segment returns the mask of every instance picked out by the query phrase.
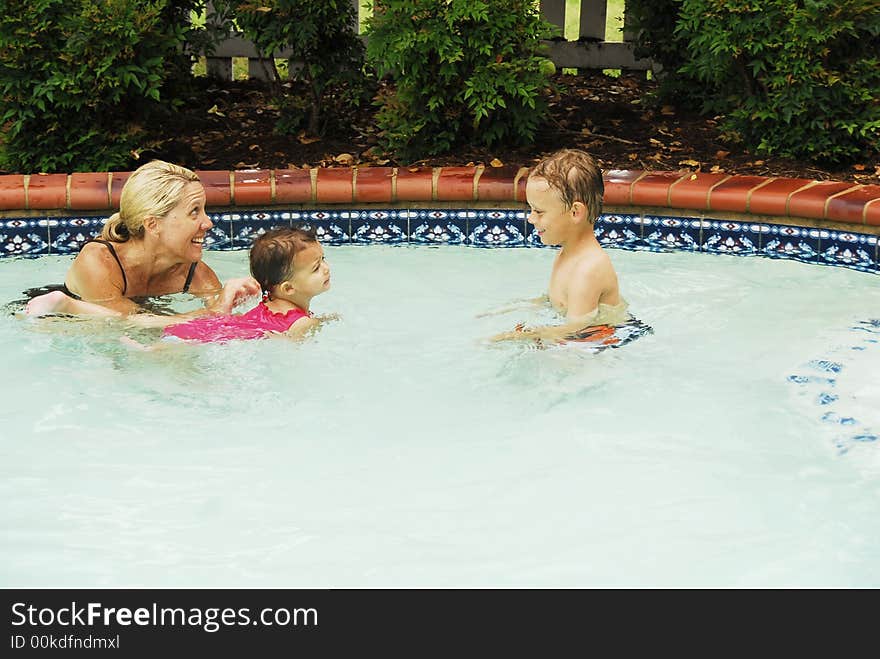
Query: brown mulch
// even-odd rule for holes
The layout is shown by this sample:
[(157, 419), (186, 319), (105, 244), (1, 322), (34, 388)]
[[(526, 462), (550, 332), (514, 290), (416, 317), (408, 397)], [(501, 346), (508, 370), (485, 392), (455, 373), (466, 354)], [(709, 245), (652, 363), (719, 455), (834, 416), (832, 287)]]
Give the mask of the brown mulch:
[(832, 168), (789, 159), (755, 155), (722, 140), (717, 119), (701, 116), (691, 108), (653, 104), (648, 94), (656, 85), (642, 74), (625, 74), (616, 79), (598, 72), (580, 76), (558, 75), (565, 91), (551, 100), (551, 117), (531, 147), (462, 147), (456, 151), (414, 162), (399, 162), (377, 150), (372, 106), (367, 106), (319, 139), (305, 134), (279, 135), (273, 131), (277, 117), (267, 86), (259, 81), (218, 82), (201, 79), (200, 88), (171, 123), (156, 126), (152, 143), (139, 155), (140, 160), (156, 157), (178, 162), (192, 168), (229, 170), (361, 165), (410, 166), (495, 165), (530, 166), (543, 155), (563, 146), (578, 146), (591, 152), (605, 169), (683, 170), (844, 181), (866, 184), (880, 184), (880, 152), (863, 160)]

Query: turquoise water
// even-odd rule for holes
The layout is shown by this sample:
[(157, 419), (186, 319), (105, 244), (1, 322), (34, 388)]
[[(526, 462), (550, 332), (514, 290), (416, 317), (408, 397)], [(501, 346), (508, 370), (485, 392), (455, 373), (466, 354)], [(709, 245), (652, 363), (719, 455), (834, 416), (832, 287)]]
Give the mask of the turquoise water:
[[(278, 340), (177, 347), (152, 354), (130, 350), (117, 340), (122, 332), (148, 342), (156, 337), (109, 321), (32, 321), (5, 315), (0, 320), (0, 349), (5, 358), (0, 431), (0, 586), (467, 586), (880, 586), (880, 442), (862, 438), (880, 430), (875, 379), (880, 356), (869, 319), (879, 315), (877, 277), (852, 271), (755, 258), (611, 251), (633, 313), (654, 327), (655, 333), (601, 354), (487, 344), (484, 337), (543, 316), (525, 311), (476, 319), (477, 314), (544, 291), (554, 253), (550, 250), (329, 246), (334, 289), (314, 301), (314, 311), (339, 313), (342, 319), (301, 345)], [(69, 256), (32, 260), (0, 259), (0, 302), (15, 299), (24, 287), (62, 280)], [(206, 254), (222, 278), (245, 274), (245, 252)], [(817, 397), (831, 393), (838, 399), (823, 406)], [(838, 364), (830, 374), (819, 362)]]

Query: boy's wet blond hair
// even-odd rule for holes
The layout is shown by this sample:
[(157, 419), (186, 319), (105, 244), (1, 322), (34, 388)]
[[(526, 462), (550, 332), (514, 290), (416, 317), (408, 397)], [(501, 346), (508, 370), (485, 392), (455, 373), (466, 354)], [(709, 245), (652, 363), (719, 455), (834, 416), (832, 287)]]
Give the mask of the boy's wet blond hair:
[(562, 149), (552, 154), (537, 164), (529, 173), (528, 178), (544, 178), (551, 188), (557, 191), (568, 209), (578, 200), (586, 206), (588, 222), (593, 223), (602, 211), (602, 202), (604, 194), (604, 183), (601, 169), (595, 161), (587, 152), (577, 149)]

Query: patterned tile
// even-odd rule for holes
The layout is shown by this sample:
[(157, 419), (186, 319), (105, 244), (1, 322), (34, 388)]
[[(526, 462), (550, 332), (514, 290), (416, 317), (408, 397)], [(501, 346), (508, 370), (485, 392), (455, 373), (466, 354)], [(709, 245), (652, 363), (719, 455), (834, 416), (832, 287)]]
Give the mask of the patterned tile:
[(244, 246), (236, 243), (233, 236), (233, 224), (231, 220), (214, 220), (214, 225), (207, 232), (205, 238), (205, 245), (206, 249), (211, 250), (223, 251), (236, 249), (240, 249)]
[(4, 256), (22, 256), (33, 257), (48, 254), (50, 249), (48, 221), (44, 218), (3, 218), (0, 222), (0, 253)]
[(786, 258), (811, 263), (817, 262), (819, 250), (819, 230), (813, 229), (781, 225), (757, 225), (760, 237), (760, 253), (771, 258)]
[(358, 211), (340, 210), (310, 210), (312, 211), (291, 212), (290, 217), (292, 224), (315, 228), (319, 241), (328, 244), (341, 244), (350, 242), (352, 235), (352, 217), (357, 213), (359, 217)]
[(819, 262), (824, 264), (851, 268), (862, 271), (874, 272), (877, 268), (877, 237), (873, 236), (828, 230), (819, 230), (820, 245)]
[(702, 220), (701, 225), (701, 233), (700, 248), (703, 252), (744, 256), (758, 255), (759, 251), (761, 233), (757, 225), (726, 220)]
[[(467, 244), (478, 247), (544, 247), (522, 209), (374, 209), (276, 210), (268, 209), (211, 214), (213, 225), (206, 238), (206, 249), (211, 250), (248, 249), (255, 236), (273, 227), (297, 224), (315, 228), (321, 241), (328, 244), (359, 243)], [(742, 223), (724, 220), (684, 218), (634, 214), (630, 215), (605, 214), (596, 219), (595, 234), (604, 247), (657, 251), (679, 250), (741, 255), (761, 255), (850, 268), (873, 273), (880, 271), (880, 256), (877, 236), (825, 229), (816, 229), (779, 225)], [(76, 253), (87, 240), (98, 235), (105, 221), (106, 216), (72, 216), (68, 217), (0, 218), (0, 256), (32, 256)]]
[(642, 224), (640, 215), (600, 215), (595, 224), (595, 234), (602, 247), (615, 247), (629, 249), (634, 249), (639, 245), (642, 238)]
[(526, 246), (526, 215), (524, 211), (518, 210), (494, 210), (467, 211), (468, 229), (467, 244), (479, 247), (521, 247)]
[[(210, 216), (214, 224), (213, 230), (207, 239), (213, 241), (210, 248), (223, 250), (234, 249), (249, 249), (256, 236), (270, 229), (282, 226), (289, 226), (291, 221), (289, 212), (255, 211), (253, 212), (236, 212), (216, 214)], [(225, 230), (229, 237), (227, 242), (221, 236)]]
[(351, 242), (359, 244), (381, 243), (386, 244), (398, 244), (408, 242), (410, 218), (411, 212), (406, 210), (378, 210), (376, 211), (352, 211), (348, 212), (351, 230)]
[(99, 235), (107, 218), (103, 216), (88, 216), (84, 217), (48, 217), (45, 221), (49, 227), (50, 247), (50, 254), (76, 254), (87, 241)]
[(463, 244), (467, 239), (467, 215), (465, 211), (442, 209), (424, 209), (410, 212), (410, 224), (411, 228), (410, 241), (419, 244)]
[(655, 216), (645, 216), (641, 218), (645, 237), (637, 244), (637, 248), (653, 251), (667, 251), (674, 250), (695, 251), (699, 250), (700, 244), (701, 221), (688, 218), (665, 217)]

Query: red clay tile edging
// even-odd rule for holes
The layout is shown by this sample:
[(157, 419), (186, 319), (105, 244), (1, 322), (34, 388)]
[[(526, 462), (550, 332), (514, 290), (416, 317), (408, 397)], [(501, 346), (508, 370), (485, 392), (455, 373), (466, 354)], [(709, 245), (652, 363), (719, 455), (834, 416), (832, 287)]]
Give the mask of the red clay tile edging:
[[(287, 205), (392, 204), (447, 202), (504, 205), (524, 204), (528, 169), (512, 167), (481, 167), (371, 167), (292, 169), (285, 170), (197, 171), (206, 189), (208, 207), (266, 207)], [(880, 186), (831, 181), (753, 176), (739, 176), (683, 171), (673, 172), (629, 170), (605, 171), (605, 204), (620, 209), (628, 206), (655, 207), (711, 213), (720, 211), (777, 218), (797, 224), (798, 218), (880, 228)], [(0, 175), (0, 213), (7, 216), (18, 212), (51, 211), (57, 213), (72, 211), (108, 212), (118, 208), (121, 189), (131, 172), (103, 172), (63, 174)]]

